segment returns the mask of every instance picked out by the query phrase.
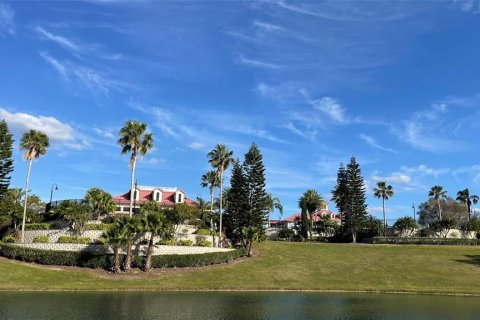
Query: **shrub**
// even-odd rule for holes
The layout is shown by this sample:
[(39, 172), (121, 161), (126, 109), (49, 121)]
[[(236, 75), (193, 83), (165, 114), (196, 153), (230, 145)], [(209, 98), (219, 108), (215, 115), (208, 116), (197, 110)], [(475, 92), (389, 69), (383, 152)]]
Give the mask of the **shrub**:
[(33, 243), (49, 243), (49, 237), (47, 235), (43, 236), (40, 235), (35, 237), (34, 236)]
[(416, 229), (418, 228), (417, 222), (411, 217), (407, 216), (398, 219), (393, 226), (393, 234), (401, 237), (404, 236), (410, 236), (414, 234)]
[(102, 223), (107, 224), (111, 224), (115, 222), (117, 219), (118, 221), (118, 217), (113, 215), (110, 215), (106, 216), (106, 217), (102, 219)]
[(25, 224), (25, 230), (50, 230), (55, 228), (55, 224), (51, 223), (32, 223), (30, 224)]
[(83, 244), (87, 244), (91, 243), (91, 239), (87, 237), (68, 236), (60, 236), (57, 241), (59, 243), (66, 243)]
[(175, 241), (172, 239), (163, 239), (161, 240), (156, 244), (161, 245), (175, 245)]
[(179, 240), (178, 243), (179, 246), (193, 246), (193, 241), (191, 240)]
[(376, 244), (406, 244), (429, 245), (480, 245), (480, 239), (474, 239), (452, 238), (427, 238), (411, 237), (407, 238), (403, 237), (373, 237), (375, 238), (366, 239), (362, 242)]
[(204, 238), (199, 238), (201, 239), (197, 239), (196, 244), (197, 246), (204, 247), (212, 247), (212, 243), (206, 239)]
[(88, 224), (85, 226), (85, 230), (89, 230), (104, 231), (108, 230), (111, 226), (113, 224), (102, 223), (100, 224)]
[(3, 242), (8, 243), (14, 243), (16, 242), (16, 238), (15, 237), (10, 235), (11, 236), (5, 236), (2, 240)]
[(211, 234), (211, 230), (207, 229), (198, 229), (196, 232), (197, 235), (210, 236)]
[(278, 231), (278, 237), (279, 239), (292, 240), (295, 235), (295, 231), (292, 229), (284, 227)]

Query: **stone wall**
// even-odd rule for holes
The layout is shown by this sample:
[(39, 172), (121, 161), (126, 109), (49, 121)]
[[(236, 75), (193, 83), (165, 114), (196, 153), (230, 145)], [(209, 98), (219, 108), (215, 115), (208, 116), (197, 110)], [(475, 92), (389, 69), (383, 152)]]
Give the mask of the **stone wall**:
[[(67, 251), (79, 251), (83, 250), (90, 251), (102, 251), (112, 253), (112, 250), (102, 245), (71, 244), (51, 243), (27, 243), (23, 244), (15, 244), (18, 246), (44, 250)], [(175, 254), (179, 255), (194, 254), (199, 254), (215, 252), (224, 252), (234, 250), (232, 249), (202, 247), (173, 246), (172, 246), (158, 245), (154, 247), (154, 255), (171, 255)], [(144, 255), (147, 249), (147, 245), (138, 245), (134, 247), (134, 253), (137, 255)]]
[[(49, 236), (49, 243), (53, 243), (57, 242), (60, 236), (74, 236), (73, 232), (66, 229), (55, 229), (51, 230), (25, 230), (25, 243), (31, 243), (36, 236)], [(104, 231), (96, 230), (88, 230), (83, 232), (80, 236), (89, 238), (93, 241), (100, 237)]]

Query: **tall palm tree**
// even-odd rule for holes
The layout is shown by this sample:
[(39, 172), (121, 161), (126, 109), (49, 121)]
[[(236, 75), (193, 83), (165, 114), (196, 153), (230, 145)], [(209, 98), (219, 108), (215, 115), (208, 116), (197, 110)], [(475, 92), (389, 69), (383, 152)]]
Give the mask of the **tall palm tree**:
[(378, 181), (377, 183), (377, 187), (373, 189), (374, 195), (377, 198), (382, 199), (383, 218), (384, 236), (385, 234), (387, 225), (386, 221), (385, 204), (385, 200), (387, 200), (394, 195), (393, 187), (391, 185), (387, 185), (386, 181)]
[(153, 213), (148, 213), (142, 218), (141, 223), (142, 228), (143, 232), (150, 232), (150, 237), (146, 254), (143, 268), (145, 272), (151, 269), (151, 262), (153, 253), (154, 243), (154, 238), (158, 235), (161, 239), (165, 239), (171, 237), (172, 233), (172, 227), (168, 220), (161, 214), (151, 212)]
[[(201, 180), (201, 186), (205, 188), (207, 187), (209, 188), (210, 196), (210, 225), (212, 233), (212, 239), (215, 239), (215, 232), (213, 224), (213, 217), (212, 215), (214, 211), (213, 209), (214, 203), (214, 196), (215, 188), (220, 187), (220, 183), (219, 178), (217, 174), (214, 170), (211, 170), (202, 175)], [(211, 242), (215, 244), (215, 241)]]
[(44, 155), (46, 151), (49, 146), (49, 140), (48, 136), (44, 133), (39, 131), (33, 130), (29, 130), (23, 134), (20, 144), (20, 149), (25, 151), (23, 158), (24, 160), (28, 160), (28, 166), (26, 180), (25, 192), (24, 205), (22, 225), (21, 238), (21, 242), (24, 242), (25, 227), (28, 195), (30, 174), (31, 170), (32, 162), (40, 157), (40, 155)]
[(314, 218), (314, 212), (324, 207), (325, 205), (325, 201), (322, 197), (316, 190), (312, 189), (308, 189), (302, 196), (299, 201), (299, 206), (307, 211), (310, 217), (310, 228), (309, 232), (311, 241), (313, 238), (313, 234), (312, 234)]
[[(479, 196), (475, 195), (471, 195), (473, 196), (470, 196), (470, 198), (472, 202), (473, 205), (476, 205), (479, 201), (480, 200)], [(475, 208), (472, 210), (474, 214), (474, 218), (475, 216)]]
[(146, 133), (147, 128), (147, 124), (138, 121), (128, 120), (120, 130), (118, 143), (122, 148), (121, 154), (131, 153), (129, 165), (131, 169), (131, 177), (130, 200), (130, 207), (129, 214), (132, 218), (133, 210), (134, 192), (135, 170), (138, 155), (143, 157), (149, 150), (153, 148), (153, 137), (152, 133)]
[(472, 219), (471, 218), (471, 207), (472, 203), (477, 205), (479, 198), (477, 195), (470, 195), (469, 189), (467, 188), (465, 189), (457, 192), (457, 196), (456, 200), (466, 205), (467, 210), (468, 214), (468, 220)]
[(217, 144), (214, 149), (206, 155), (210, 158), (209, 162), (211, 163), (212, 167), (216, 169), (216, 173), (219, 180), (219, 196), (220, 200), (219, 202), (220, 206), (219, 210), (220, 214), (219, 225), (220, 235), (219, 246), (221, 246), (222, 241), (221, 241), (223, 229), (222, 231), (222, 219), (223, 213), (222, 202), (223, 193), (222, 195), (223, 187), (223, 176), (224, 172), (229, 166), (233, 161), (233, 151), (230, 151), (225, 145), (221, 144)]
[(438, 185), (436, 185), (432, 187), (428, 195), (437, 201), (438, 208), (439, 212), (439, 220), (442, 220), (442, 214), (441, 210), (440, 201), (441, 199), (445, 199), (447, 196), (447, 191), (443, 190), (443, 187)]
[(283, 214), (283, 207), (278, 197), (273, 197), (272, 194), (269, 193), (267, 196), (267, 207), (269, 214), (268, 227), (270, 227), (270, 213), (273, 213), (276, 208), (279, 211), (280, 215), (280, 220)]

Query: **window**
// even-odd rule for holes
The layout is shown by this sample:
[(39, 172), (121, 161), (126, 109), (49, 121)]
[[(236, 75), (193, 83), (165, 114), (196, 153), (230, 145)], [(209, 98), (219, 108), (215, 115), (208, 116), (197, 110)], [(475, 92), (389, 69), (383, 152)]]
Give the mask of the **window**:
[(157, 190), (155, 190), (153, 194), (153, 200), (157, 202), (161, 202), (161, 192)]

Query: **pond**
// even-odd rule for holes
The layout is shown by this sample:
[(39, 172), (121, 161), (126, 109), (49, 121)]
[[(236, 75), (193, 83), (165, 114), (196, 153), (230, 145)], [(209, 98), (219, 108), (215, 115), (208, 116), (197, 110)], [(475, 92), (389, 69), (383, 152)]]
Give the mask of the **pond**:
[(57, 292), (18, 293), (0, 292), (0, 319), (13, 319), (17, 320), (30, 319), (65, 319), (69, 320), (86, 319), (216, 319), (228, 320), (239, 319), (264, 320), (273, 319), (480, 319), (480, 297), (458, 297), (436, 296), (320, 293), (292, 292), (86, 292), (77, 293)]

